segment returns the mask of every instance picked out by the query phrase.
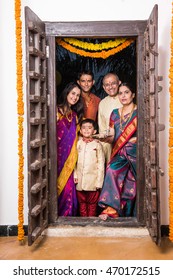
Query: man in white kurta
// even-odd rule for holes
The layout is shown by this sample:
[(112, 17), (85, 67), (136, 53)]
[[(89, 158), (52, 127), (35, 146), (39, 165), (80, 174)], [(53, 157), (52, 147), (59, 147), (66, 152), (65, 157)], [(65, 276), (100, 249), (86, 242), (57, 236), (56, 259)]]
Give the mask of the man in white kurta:
[[(107, 73), (103, 79), (103, 87), (105, 91), (108, 95), (104, 99), (103, 98), (99, 104), (98, 115), (98, 119), (99, 133), (102, 134), (108, 134), (109, 132), (109, 124), (110, 116), (112, 112), (114, 109), (122, 107), (122, 104), (121, 104), (117, 95), (119, 84), (121, 83), (117, 75), (113, 73)], [(112, 145), (108, 143), (102, 143), (102, 144), (105, 156), (105, 161), (106, 165), (107, 165), (110, 159), (112, 149)]]

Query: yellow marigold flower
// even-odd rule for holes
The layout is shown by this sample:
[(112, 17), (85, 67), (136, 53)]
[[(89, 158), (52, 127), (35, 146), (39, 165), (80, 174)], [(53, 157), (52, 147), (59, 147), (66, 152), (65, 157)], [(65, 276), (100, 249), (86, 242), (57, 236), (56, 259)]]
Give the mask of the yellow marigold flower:
[(18, 221), (19, 219), (18, 228), (18, 240), (20, 241), (24, 240), (24, 232), (23, 225), (24, 221), (23, 208), (23, 191), (24, 177), (23, 172), (24, 166), (23, 145), (23, 124), (24, 118), (23, 120), (24, 108), (23, 95), (23, 91), (22, 86), (23, 88), (22, 72), (23, 68), (22, 67), (22, 22), (20, 18), (21, 18), (21, 0), (15, 0), (15, 8), (16, 36), (16, 58), (17, 80), (17, 86), (16, 86), (18, 98), (17, 97), (17, 102), (18, 124)]

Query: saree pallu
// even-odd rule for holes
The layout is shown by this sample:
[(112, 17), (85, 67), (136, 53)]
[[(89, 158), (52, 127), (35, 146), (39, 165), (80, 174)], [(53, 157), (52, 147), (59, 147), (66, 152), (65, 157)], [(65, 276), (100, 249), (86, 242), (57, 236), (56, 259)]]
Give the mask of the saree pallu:
[[(132, 115), (127, 125), (124, 122), (124, 129), (123, 133), (120, 129), (120, 118), (119, 113), (117, 109), (112, 112), (110, 119), (110, 125), (114, 124), (115, 134), (114, 142), (113, 147), (111, 159), (107, 167), (106, 172), (105, 178), (102, 190), (99, 199), (98, 203), (101, 208), (111, 209), (116, 210), (119, 216), (135, 216), (136, 214), (135, 204), (136, 198), (136, 143), (129, 142), (132, 137), (136, 137), (137, 121), (137, 111), (135, 110)], [(110, 214), (107, 212), (108, 216)]]
[(76, 216), (77, 212), (77, 202), (76, 187), (75, 187), (73, 174), (75, 165), (77, 160), (77, 147), (76, 149), (77, 140), (76, 114), (74, 112), (67, 118), (59, 113), (58, 112), (59, 118), (57, 122), (57, 156), (58, 162), (57, 167), (57, 171), (58, 179), (57, 177), (58, 197), (58, 216)]

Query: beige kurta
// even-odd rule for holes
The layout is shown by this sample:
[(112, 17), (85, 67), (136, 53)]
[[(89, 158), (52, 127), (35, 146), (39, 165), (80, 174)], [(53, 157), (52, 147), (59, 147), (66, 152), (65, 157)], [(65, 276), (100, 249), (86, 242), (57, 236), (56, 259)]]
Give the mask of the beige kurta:
[[(114, 97), (112, 97), (108, 95), (108, 96), (101, 100), (101, 101), (99, 104), (98, 115), (98, 119), (99, 133), (104, 133), (108, 128), (109, 130), (109, 124), (110, 116), (112, 112), (114, 109), (122, 107), (122, 105), (119, 100), (118, 96)], [(103, 148), (105, 156), (106, 166), (108, 162), (109, 162), (111, 154), (112, 149), (112, 145), (108, 143), (102, 143)]]
[(98, 140), (94, 140), (90, 142), (87, 143), (82, 140), (84, 139), (80, 139), (77, 144), (78, 155), (78, 159), (76, 169), (74, 175), (74, 177), (78, 179), (78, 183), (75, 188), (79, 191), (85, 190), (86, 191), (96, 191), (96, 189), (102, 188), (104, 177), (104, 164), (105, 166), (104, 154), (103, 149), (101, 144)]

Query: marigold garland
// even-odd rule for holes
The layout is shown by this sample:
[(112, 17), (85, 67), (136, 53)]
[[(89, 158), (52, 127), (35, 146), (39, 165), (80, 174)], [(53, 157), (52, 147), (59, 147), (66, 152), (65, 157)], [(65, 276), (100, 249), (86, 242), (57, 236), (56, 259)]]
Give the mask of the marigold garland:
[(173, 240), (173, 2), (172, 5), (172, 12), (171, 31), (171, 51), (170, 66), (169, 73), (170, 85), (169, 89), (170, 93), (170, 120), (169, 139), (169, 238), (172, 242)]
[(95, 58), (100, 58), (105, 59), (112, 55), (121, 51), (128, 46), (135, 40), (132, 39), (128, 39), (123, 43), (116, 47), (106, 51), (104, 50), (103, 50), (99, 52), (91, 52), (80, 49), (77, 48), (67, 43), (63, 40), (59, 38), (57, 38), (57, 43), (61, 46), (69, 51), (77, 54), (81, 56)]
[(77, 47), (87, 50), (95, 51), (99, 51), (107, 49), (114, 48), (123, 43), (126, 41), (126, 38), (119, 38), (114, 40), (109, 40), (108, 42), (104, 42), (97, 44), (85, 42), (82, 41), (74, 38), (64, 38), (63, 40), (69, 44), (74, 46)]
[(24, 231), (23, 224), (24, 220), (23, 209), (23, 199), (24, 179), (23, 170), (24, 166), (23, 145), (23, 123), (24, 119), (23, 117), (24, 111), (23, 92), (22, 65), (22, 31), (21, 10), (21, 0), (15, 0), (15, 11), (16, 33), (16, 57), (17, 87), (16, 85), (17, 93), (17, 102), (18, 124), (18, 222), (18, 240), (23, 242), (24, 238)]

